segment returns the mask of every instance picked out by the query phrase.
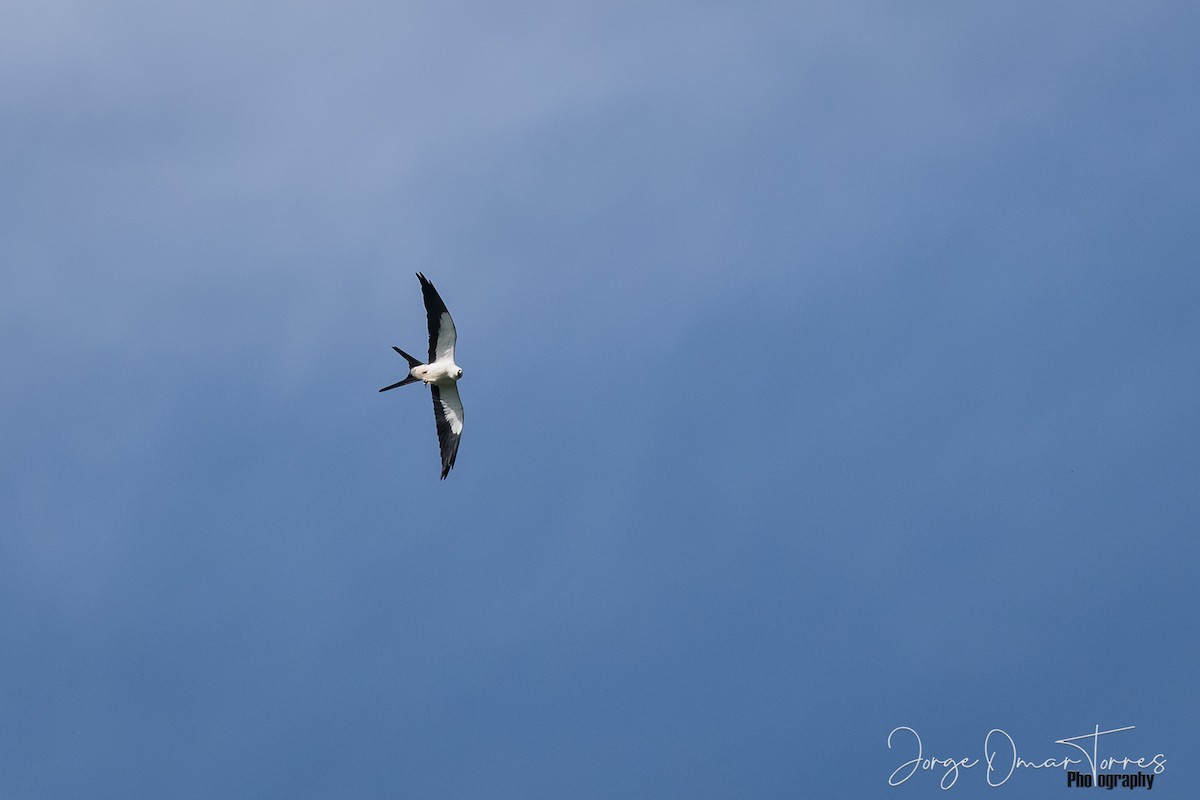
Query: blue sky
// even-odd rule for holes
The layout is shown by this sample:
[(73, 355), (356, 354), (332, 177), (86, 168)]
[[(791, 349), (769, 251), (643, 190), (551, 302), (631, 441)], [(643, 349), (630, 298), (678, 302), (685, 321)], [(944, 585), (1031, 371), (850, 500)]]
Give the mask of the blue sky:
[[(1024, 770), (990, 790), (980, 763), (944, 793), (932, 771), (890, 788), (887, 777), (913, 754), (886, 746), (894, 727), (917, 729), (927, 756), (980, 758), (988, 730), (1004, 729), (1029, 761), (1074, 754), (1055, 739), (1133, 725), (1103, 741), (1114, 756), (1166, 756), (1152, 797), (1192, 796), (1197, 733), (1200, 401), (1199, 13), (1187, 3), (275, 3), (15, 2), (0, 10), (0, 531), (0, 795), (7, 797), (721, 798), (1070, 796), (1063, 770)], [(457, 322), (466, 426), (456, 470), (442, 483), (427, 391), (376, 392), (404, 367), (389, 346), (424, 352), (418, 269), (434, 280)]]

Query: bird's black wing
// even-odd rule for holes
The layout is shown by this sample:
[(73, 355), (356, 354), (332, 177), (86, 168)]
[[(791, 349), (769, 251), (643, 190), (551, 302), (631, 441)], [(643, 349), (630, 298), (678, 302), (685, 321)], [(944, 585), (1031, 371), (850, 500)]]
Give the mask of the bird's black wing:
[(460, 397), (456, 385), (452, 384), (443, 386), (430, 384), (432, 394), (442, 465), (440, 478), (445, 479), (455, 462), (463, 425), (464, 415)]
[(422, 273), (416, 273), (421, 285), (424, 303), (426, 308), (429, 334), (429, 363), (447, 357), (453, 361), (456, 338), (455, 326), (445, 305), (434, 286), (425, 277)]

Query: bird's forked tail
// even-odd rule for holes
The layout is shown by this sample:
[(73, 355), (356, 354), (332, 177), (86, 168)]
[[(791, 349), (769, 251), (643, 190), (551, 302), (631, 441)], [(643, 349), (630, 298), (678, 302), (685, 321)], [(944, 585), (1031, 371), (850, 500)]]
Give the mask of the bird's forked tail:
[(393, 346), (393, 349), (407, 361), (410, 369), (410, 374), (402, 380), (394, 384), (381, 388), (380, 392), (386, 391), (420, 380), (411, 374), (411, 369), (422, 364), (420, 360), (415, 358), (401, 350), (400, 348)]

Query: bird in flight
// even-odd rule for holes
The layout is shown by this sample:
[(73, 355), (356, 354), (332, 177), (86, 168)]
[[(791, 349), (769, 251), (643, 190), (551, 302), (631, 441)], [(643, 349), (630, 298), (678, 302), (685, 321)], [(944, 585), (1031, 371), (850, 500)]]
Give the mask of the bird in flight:
[(429, 338), (428, 363), (423, 363), (394, 345), (393, 349), (409, 363), (409, 373), (403, 380), (378, 390), (382, 392), (421, 380), (431, 388), (441, 457), (441, 479), (445, 479), (455, 462), (463, 425), (463, 409), (456, 384), (464, 372), (454, 361), (454, 351), (456, 340), (455, 326), (445, 305), (434, 286), (421, 273), (417, 273), (427, 314)]

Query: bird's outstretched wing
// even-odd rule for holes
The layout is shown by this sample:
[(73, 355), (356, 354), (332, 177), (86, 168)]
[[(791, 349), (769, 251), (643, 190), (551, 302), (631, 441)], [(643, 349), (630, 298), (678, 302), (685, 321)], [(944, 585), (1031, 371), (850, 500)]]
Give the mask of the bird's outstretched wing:
[(438, 292), (422, 273), (416, 273), (421, 285), (424, 303), (426, 308), (429, 333), (429, 363), (448, 357), (453, 362), (456, 334), (454, 324), (448, 311)]
[(442, 386), (430, 384), (432, 395), (442, 463), (441, 479), (445, 479), (454, 465), (463, 426), (463, 409), (457, 387), (453, 384)]

